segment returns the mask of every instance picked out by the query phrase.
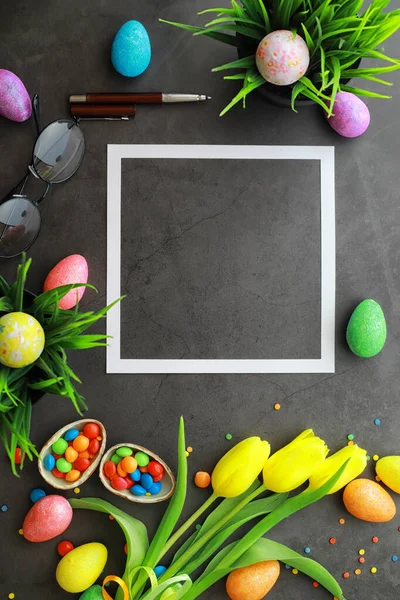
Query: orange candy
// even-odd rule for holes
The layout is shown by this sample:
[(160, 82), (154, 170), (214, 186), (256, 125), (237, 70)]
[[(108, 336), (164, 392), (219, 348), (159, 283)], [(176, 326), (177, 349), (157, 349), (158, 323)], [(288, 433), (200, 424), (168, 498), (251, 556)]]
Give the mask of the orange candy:
[(117, 472), (120, 477), (125, 478), (127, 475), (127, 473), (123, 468), (121, 464), (122, 461), (120, 461), (117, 465)]
[(65, 454), (65, 458), (68, 462), (73, 463), (78, 457), (78, 452), (71, 446), (70, 446), (66, 449)]
[(86, 450), (82, 452), (79, 452), (78, 457), (80, 458), (89, 459), (90, 457), (90, 452), (89, 454), (88, 450)]
[(73, 448), (78, 452), (82, 452), (88, 449), (89, 444), (89, 440), (86, 436), (82, 435), (78, 435), (73, 441)]
[(196, 473), (194, 480), (195, 485), (200, 488), (206, 488), (210, 485), (211, 479), (209, 473), (200, 471)]
[(272, 588), (275, 584), (280, 574), (280, 566), (277, 560), (259, 562), (249, 566), (237, 569), (230, 573), (226, 581), (226, 591), (231, 600), (261, 600)]
[(121, 469), (127, 473), (128, 474), (130, 474), (134, 472), (137, 468), (137, 461), (131, 456), (126, 456), (120, 461), (119, 465), (121, 465)]
[(76, 469), (72, 469), (72, 470), (68, 472), (65, 476), (65, 480), (69, 482), (74, 482), (78, 480), (81, 475), (81, 473), (80, 471)]

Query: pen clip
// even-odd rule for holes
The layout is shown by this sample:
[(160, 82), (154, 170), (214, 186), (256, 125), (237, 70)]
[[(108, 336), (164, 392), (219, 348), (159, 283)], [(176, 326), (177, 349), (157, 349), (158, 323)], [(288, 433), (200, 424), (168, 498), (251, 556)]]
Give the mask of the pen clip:
[(128, 121), (131, 119), (127, 116), (123, 116), (119, 117), (81, 117), (77, 118), (77, 121), (124, 121)]

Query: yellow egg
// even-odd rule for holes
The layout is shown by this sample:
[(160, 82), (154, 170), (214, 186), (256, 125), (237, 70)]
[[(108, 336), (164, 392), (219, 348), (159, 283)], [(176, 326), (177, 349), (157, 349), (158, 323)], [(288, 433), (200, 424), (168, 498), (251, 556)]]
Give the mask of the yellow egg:
[(2, 316), (0, 319), (0, 363), (11, 368), (20, 368), (30, 365), (38, 359), (42, 352), (44, 347), (45, 337), (43, 329), (39, 322), (32, 316), (22, 312), (13, 312)]
[(277, 560), (259, 562), (246, 567), (236, 569), (230, 573), (226, 581), (226, 591), (231, 600), (261, 600), (272, 588), (275, 584), (280, 574), (280, 565)]
[(379, 477), (383, 483), (395, 492), (400, 494), (400, 456), (388, 456), (380, 459), (376, 464), (376, 472)]
[(362, 520), (372, 522), (386, 522), (392, 520), (396, 513), (396, 507), (394, 501), (384, 488), (374, 481), (366, 479), (356, 479), (349, 483), (346, 487), (343, 494), (343, 501), (347, 511), (355, 517)]
[(94, 584), (100, 575), (106, 563), (108, 554), (105, 546), (102, 543), (92, 542), (77, 547), (62, 558), (57, 567), (56, 574), (56, 579), (59, 585), (66, 591), (70, 593), (78, 593), (82, 592)]

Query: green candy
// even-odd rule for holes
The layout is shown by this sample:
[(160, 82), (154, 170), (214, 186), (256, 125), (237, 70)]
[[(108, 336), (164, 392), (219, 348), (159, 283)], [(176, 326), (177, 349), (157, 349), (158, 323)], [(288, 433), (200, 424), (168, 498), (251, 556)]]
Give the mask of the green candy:
[(102, 589), (103, 588), (99, 585), (94, 585), (89, 588), (83, 592), (83, 593), (79, 598), (79, 600), (103, 600)]
[(72, 464), (69, 462), (64, 458), (58, 458), (56, 462), (56, 468), (62, 473), (68, 473), (72, 468)]
[(122, 457), (118, 456), (115, 452), (110, 459), (116, 466), (122, 459)]
[(133, 454), (133, 450), (131, 448), (127, 447), (121, 447), (116, 450), (117, 455), (121, 457), (125, 457), (130, 456)]
[(143, 467), (147, 466), (150, 461), (150, 459), (148, 455), (145, 453), (140, 451), (135, 454), (135, 459), (137, 462), (138, 466)]
[(351, 351), (359, 357), (368, 358), (375, 356), (381, 351), (385, 344), (387, 332), (385, 317), (381, 307), (377, 302), (371, 299), (366, 299), (357, 306), (351, 316), (347, 327), (346, 338), (348, 344)]
[(62, 438), (60, 438), (54, 443), (53, 443), (51, 447), (53, 452), (56, 454), (60, 454), (60, 455), (64, 454), (64, 453), (68, 447), (68, 442)]

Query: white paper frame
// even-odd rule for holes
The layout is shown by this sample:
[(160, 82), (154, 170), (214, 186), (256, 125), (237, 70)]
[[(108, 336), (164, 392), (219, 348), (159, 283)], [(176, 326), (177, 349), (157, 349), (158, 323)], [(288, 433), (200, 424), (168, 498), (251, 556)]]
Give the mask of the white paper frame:
[(131, 359), (121, 358), (120, 347), (121, 319), (119, 303), (107, 314), (107, 334), (113, 337), (107, 350), (107, 373), (164, 373), (331, 373), (335, 372), (335, 199), (334, 148), (318, 146), (254, 146), (224, 145), (108, 145), (107, 191), (108, 197), (107, 242), (107, 303), (112, 302), (121, 295), (121, 162), (123, 158), (140, 159), (188, 159), (313, 160), (320, 160), (321, 190), (321, 357), (317, 359)]

